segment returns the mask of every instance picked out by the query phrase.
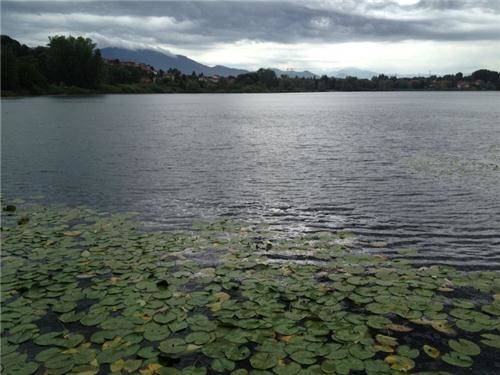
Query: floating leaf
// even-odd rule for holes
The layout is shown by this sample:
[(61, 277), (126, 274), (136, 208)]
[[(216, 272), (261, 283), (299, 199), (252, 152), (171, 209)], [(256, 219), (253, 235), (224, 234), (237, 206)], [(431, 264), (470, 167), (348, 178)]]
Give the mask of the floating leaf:
[(484, 339), (480, 341), (486, 345), (492, 347), (499, 349), (500, 349), (500, 335), (492, 334), (483, 334), (480, 336)]
[(278, 361), (275, 354), (273, 353), (257, 353), (250, 357), (250, 363), (254, 369), (263, 370), (269, 369), (275, 366), (278, 362)]
[(168, 326), (159, 325), (155, 323), (149, 323), (145, 326), (144, 333), (144, 338), (149, 341), (153, 342), (156, 341), (160, 341), (165, 339), (169, 336), (170, 332)]
[(470, 356), (452, 351), (452, 352), (447, 353), (442, 356), (442, 360), (451, 365), (461, 367), (468, 367), (472, 366), (473, 362), (472, 358)]
[(391, 320), (382, 316), (369, 316), (367, 320), (367, 325), (372, 328), (379, 329), (381, 329), (385, 327), (390, 324), (391, 324)]
[(160, 369), (161, 371), (162, 367), (160, 364), (154, 363), (150, 363), (145, 367), (139, 370), (140, 374), (143, 375), (153, 375), (160, 374)]
[[(301, 370), (302, 372), (302, 367), (298, 364), (295, 362), (291, 362), (288, 364), (283, 363), (285, 362), (281, 362), (273, 368), (273, 372), (278, 375), (293, 375), (298, 374)], [(230, 374), (233, 375), (234, 373)]]
[(364, 346), (359, 344), (355, 344), (349, 348), (349, 353), (354, 357), (362, 360), (370, 358), (374, 356), (375, 355), (375, 351), (369, 346)]
[(399, 332), (411, 332), (413, 329), (410, 327), (405, 326), (403, 325), (393, 324), (389, 324), (385, 327), (388, 329), (392, 331)]
[(397, 355), (390, 355), (385, 358), (385, 360), (391, 367), (393, 369), (400, 371), (406, 372), (414, 368), (415, 364), (414, 361), (409, 358), (403, 356)]
[(235, 367), (235, 366), (234, 362), (224, 358), (217, 358), (212, 361), (212, 366), (211, 364), (212, 369), (216, 371), (217, 372), (221, 372), (232, 371)]
[(379, 334), (375, 336), (377, 341), (378, 342), (383, 345), (392, 346), (397, 346), (398, 344), (397, 339), (393, 337), (392, 337)]
[(430, 357), (435, 359), (436, 357), (437, 359), (440, 355), (440, 353), (438, 349), (429, 345), (425, 344), (423, 347), (424, 352)]
[(419, 350), (417, 349), (413, 349), (406, 345), (402, 345), (397, 348), (397, 351), (399, 355), (413, 359), (414, 359), (419, 356)]
[(456, 331), (445, 321), (431, 321), (431, 326), (436, 330), (440, 332), (444, 333), (448, 335), (452, 335), (452, 336), (456, 335)]
[(313, 353), (308, 351), (300, 350), (291, 354), (290, 357), (296, 362), (302, 364), (308, 365), (316, 363), (316, 355)]
[(451, 348), (456, 352), (470, 356), (474, 356), (479, 355), (481, 351), (478, 345), (468, 340), (459, 338), (461, 339), (455, 340), (449, 340), (448, 343)]
[(179, 354), (185, 351), (186, 349), (186, 344), (184, 340), (178, 338), (175, 338), (167, 340), (161, 342), (159, 346), (159, 350), (167, 354)]

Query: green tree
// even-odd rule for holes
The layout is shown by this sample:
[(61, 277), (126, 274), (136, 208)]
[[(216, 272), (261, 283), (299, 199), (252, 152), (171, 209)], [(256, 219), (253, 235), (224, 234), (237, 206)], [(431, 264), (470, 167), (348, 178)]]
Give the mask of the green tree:
[(481, 69), (476, 71), (471, 74), (471, 78), (474, 80), (482, 80), (482, 81), (495, 83), (499, 81), (500, 76), (499, 72), (487, 70), (488, 69)]
[(11, 47), (2, 45), (1, 52), (1, 86), (2, 90), (9, 90), (16, 91), (19, 87), (19, 83), (18, 62), (16, 57)]
[(48, 64), (51, 80), (56, 83), (63, 83), (69, 86), (75, 86), (87, 88), (95, 87), (101, 82), (102, 74), (102, 58), (94, 43), (89, 38), (77, 37), (54, 36), (49, 38), (48, 51)]
[(19, 80), (20, 86), (28, 90), (33, 93), (40, 93), (43, 89), (47, 87), (47, 79), (40, 71), (37, 59), (32, 56), (25, 56), (19, 60)]
[(264, 85), (269, 88), (278, 86), (278, 79), (274, 71), (270, 69), (262, 69), (262, 68), (257, 71), (257, 77), (258, 81)]

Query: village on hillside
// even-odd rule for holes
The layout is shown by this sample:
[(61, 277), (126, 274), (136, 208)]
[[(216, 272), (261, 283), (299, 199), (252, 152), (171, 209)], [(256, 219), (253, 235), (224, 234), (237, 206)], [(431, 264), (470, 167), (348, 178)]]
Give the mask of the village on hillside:
[[(170, 80), (174, 80), (182, 74), (178, 69), (172, 68), (167, 71), (161, 69), (157, 70), (153, 66), (143, 63), (138, 63), (134, 61), (121, 61), (118, 59), (104, 59), (105, 63), (112, 65), (119, 66), (131, 67), (140, 69), (141, 71), (145, 73), (140, 79), (140, 83), (154, 83), (158, 80), (165, 79)], [(207, 82), (218, 83), (222, 77), (218, 75), (205, 76), (201, 72), (197, 77), (199, 82)], [(197, 73), (193, 72), (194, 76)]]

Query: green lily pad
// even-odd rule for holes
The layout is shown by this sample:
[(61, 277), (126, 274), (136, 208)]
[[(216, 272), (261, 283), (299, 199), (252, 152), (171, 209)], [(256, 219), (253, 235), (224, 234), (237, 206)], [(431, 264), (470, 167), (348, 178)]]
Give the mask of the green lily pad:
[(188, 335), (185, 340), (189, 343), (191, 342), (197, 345), (202, 345), (214, 340), (215, 338), (214, 336), (206, 332), (200, 331), (198, 332), (194, 332)]
[(72, 348), (76, 346), (81, 343), (84, 339), (83, 335), (66, 332), (52, 332), (43, 334), (35, 338), (34, 342), (38, 345), (45, 346), (58, 346), (68, 348)]
[(94, 326), (99, 324), (105, 320), (106, 320), (107, 316), (105, 314), (101, 313), (97, 313), (93, 314), (94, 313), (90, 313), (82, 318), (81, 317), (80, 323), (85, 326)]
[(154, 323), (148, 323), (146, 326), (143, 334), (145, 339), (152, 342), (159, 341), (166, 339), (170, 334), (170, 331), (168, 327)]
[[(202, 367), (189, 366), (182, 369), (182, 375), (204, 375), (207, 373), (207, 369), (203, 367)], [(170, 375), (175, 375), (174, 373), (170, 372), (167, 373)]]
[(217, 358), (212, 361), (212, 362), (211, 366), (213, 370), (217, 372), (222, 372), (231, 371), (235, 368), (235, 364), (234, 362), (224, 358)]
[(349, 353), (354, 357), (362, 360), (367, 359), (372, 357), (376, 354), (375, 353), (374, 349), (370, 346), (364, 346), (359, 344), (355, 344), (349, 348)]
[(256, 353), (250, 357), (250, 364), (251, 364), (253, 368), (260, 370), (264, 370), (272, 368), (278, 363), (278, 361), (275, 354), (273, 353)]
[(301, 364), (310, 365), (316, 363), (316, 357), (315, 353), (303, 350), (299, 350), (291, 354), (290, 356), (292, 359), (294, 361)]
[(335, 374), (336, 372), (336, 362), (333, 360), (325, 360), (321, 365), (321, 369), (323, 373), (330, 374)]
[(484, 344), (491, 347), (495, 348), (500, 349), (500, 335), (492, 334), (482, 334), (481, 337), (484, 338), (480, 341)]
[(283, 363), (279, 363), (273, 368), (273, 372), (278, 375), (294, 375), (299, 373), (302, 369), (300, 365), (295, 362), (291, 362), (287, 364)]
[(142, 347), (137, 353), (138, 356), (145, 359), (154, 358), (157, 356), (158, 352), (152, 347)]
[(340, 374), (346, 374), (344, 375), (350, 374), (351, 370), (356, 371), (361, 371), (365, 368), (364, 366), (364, 362), (356, 358), (350, 357), (349, 357), (335, 361), (335, 364), (336, 372)]
[(456, 352), (452, 351), (452, 352), (447, 353), (442, 356), (442, 360), (447, 363), (454, 366), (463, 367), (468, 367), (472, 366), (473, 362), (472, 358), (470, 356)]
[(448, 343), (451, 348), (456, 352), (470, 356), (474, 356), (479, 355), (481, 351), (478, 345), (468, 340), (464, 339), (460, 339), (456, 340), (449, 340)]
[(159, 350), (167, 354), (178, 354), (183, 353), (186, 349), (186, 344), (184, 340), (177, 338), (172, 338), (174, 339), (169, 339), (161, 342), (159, 346)]
[(245, 346), (229, 345), (224, 348), (224, 352), (226, 356), (229, 360), (236, 361), (240, 361), (245, 359), (249, 357), (251, 353), (249, 349)]
[(371, 316), (367, 319), (367, 323), (366, 323), (369, 327), (377, 329), (381, 329), (392, 323), (391, 320), (385, 317), (381, 316)]
[(381, 360), (368, 360), (364, 361), (365, 370), (368, 375), (374, 375), (385, 374), (390, 373), (390, 365), (385, 362)]
[(397, 352), (399, 355), (413, 359), (417, 358), (419, 355), (419, 350), (417, 349), (413, 349), (406, 345), (402, 345), (397, 347)]

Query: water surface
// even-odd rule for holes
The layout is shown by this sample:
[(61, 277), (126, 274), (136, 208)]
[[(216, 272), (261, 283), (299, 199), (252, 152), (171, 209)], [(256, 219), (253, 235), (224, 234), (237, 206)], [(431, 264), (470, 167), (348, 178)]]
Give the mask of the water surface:
[(8, 197), (28, 197), (41, 194), (47, 202), (91, 205), (106, 210), (135, 210), (154, 224), (171, 228), (189, 226), (193, 220), (223, 217), (271, 222), (287, 231), (322, 230), (348, 230), (358, 234), (363, 250), (381, 252), (367, 245), (373, 241), (388, 241), (387, 253), (406, 246), (419, 249), (421, 262), (500, 268), (500, 94), (493, 92), (394, 92), (380, 93), (113, 95), (82, 97), (45, 97), (2, 100), (2, 193)]

